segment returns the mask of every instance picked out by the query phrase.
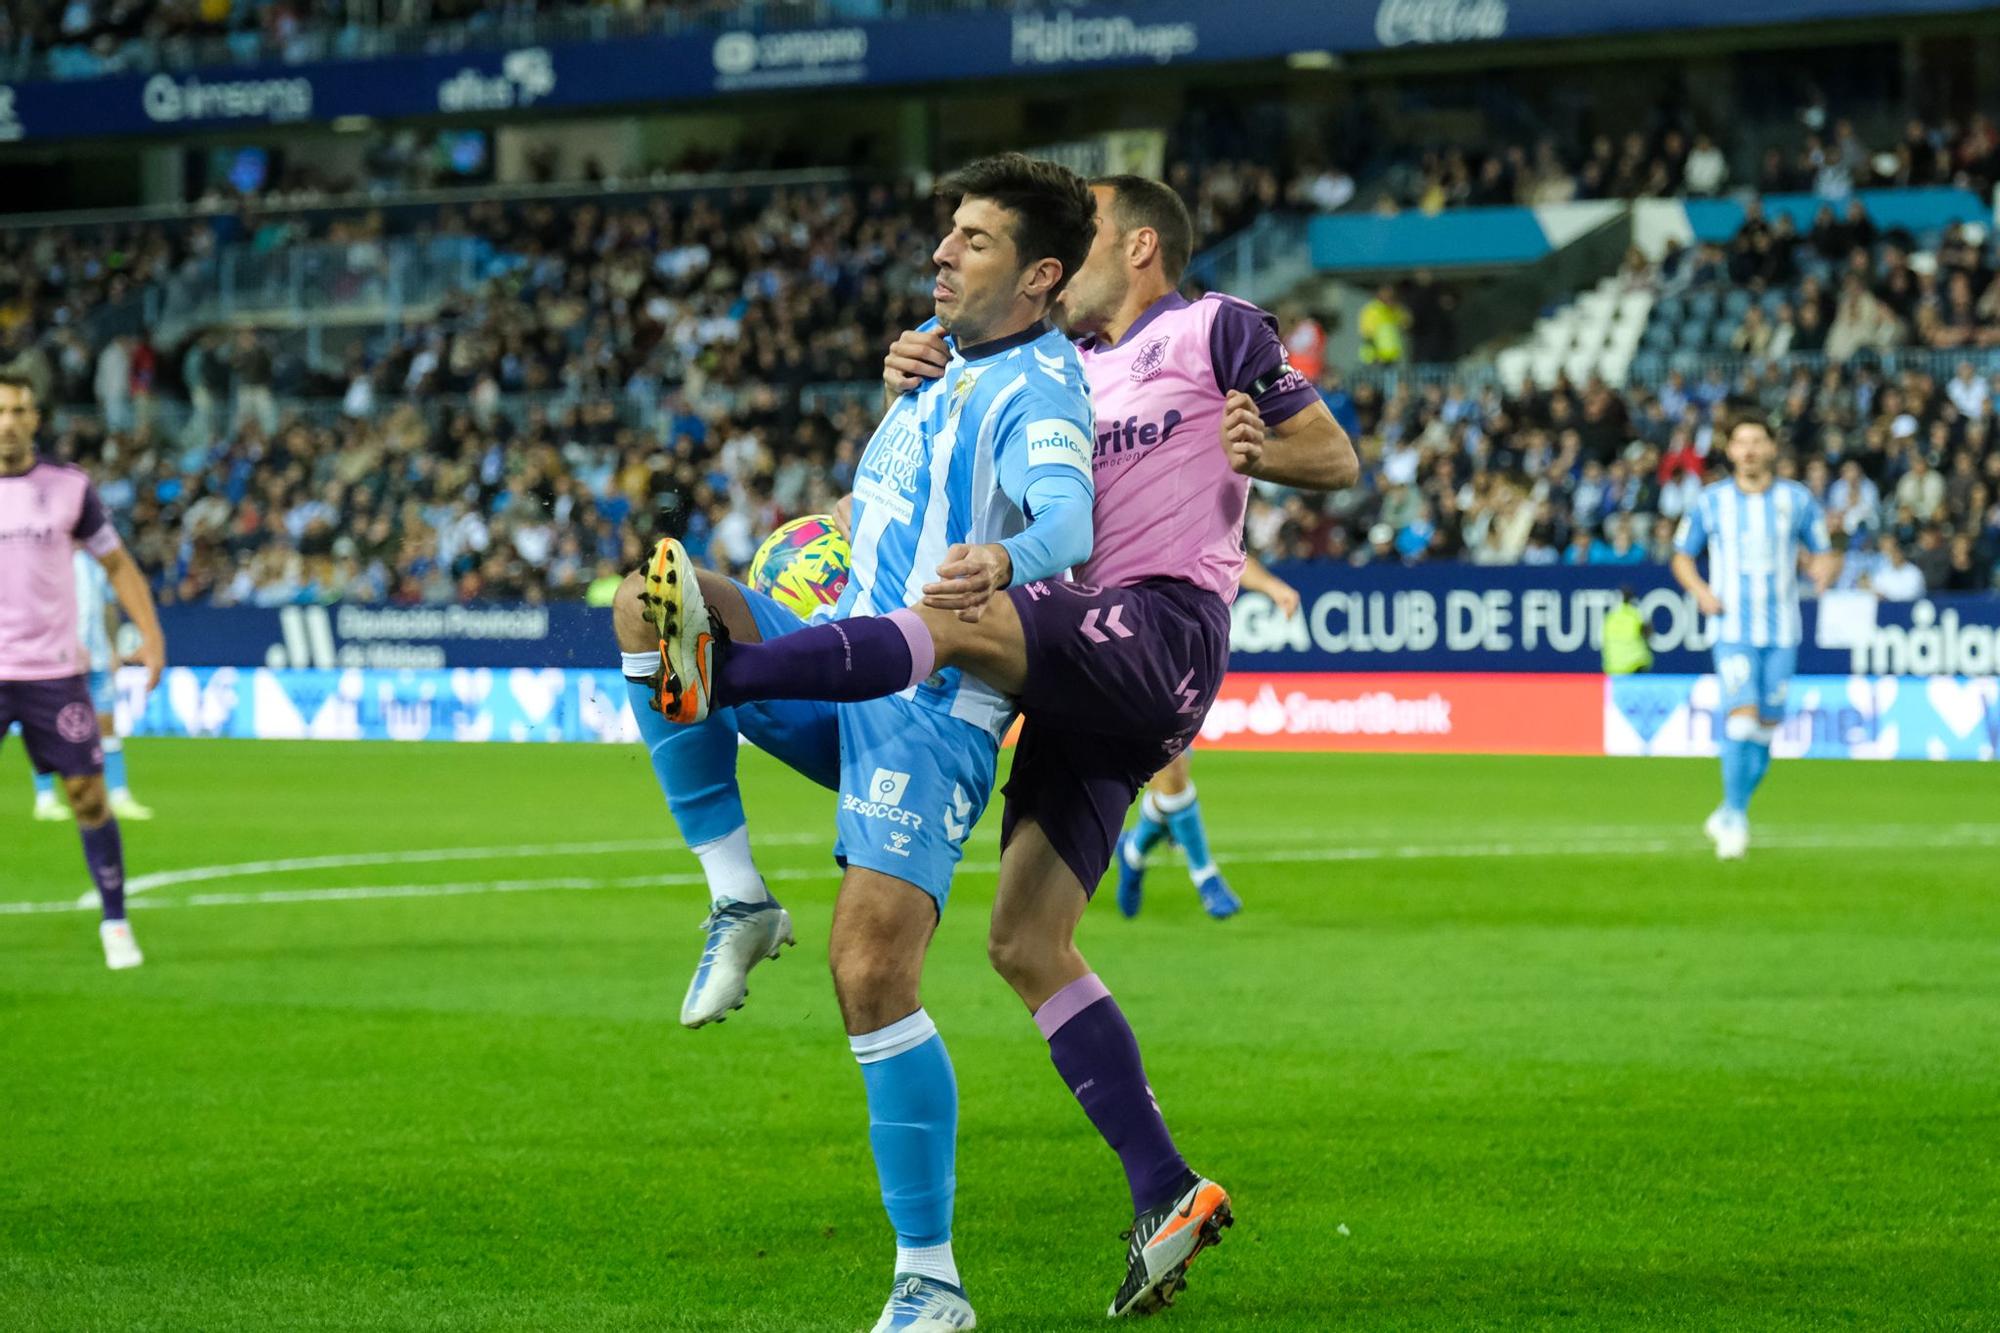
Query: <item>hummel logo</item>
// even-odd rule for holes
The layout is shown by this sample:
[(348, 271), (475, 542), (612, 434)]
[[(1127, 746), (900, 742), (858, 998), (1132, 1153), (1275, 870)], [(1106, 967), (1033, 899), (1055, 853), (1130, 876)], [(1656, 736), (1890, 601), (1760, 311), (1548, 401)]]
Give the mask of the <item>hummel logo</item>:
[(889, 840), (884, 849), (898, 855), (906, 857), (910, 854), (907, 849), (912, 839), (910, 835), (898, 832), (890, 833)]

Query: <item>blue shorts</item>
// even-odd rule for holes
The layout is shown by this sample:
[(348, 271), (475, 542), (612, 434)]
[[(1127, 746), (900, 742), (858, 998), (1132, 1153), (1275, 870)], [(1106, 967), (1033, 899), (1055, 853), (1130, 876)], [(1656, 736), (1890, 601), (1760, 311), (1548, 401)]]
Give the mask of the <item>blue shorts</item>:
[[(856, 704), (782, 700), (733, 705), (737, 728), (746, 739), (808, 778), (839, 793), (835, 859), (911, 883), (931, 896), (942, 911), (965, 838), (984, 812), (994, 786), (998, 744), (989, 732), (893, 695)], [(769, 641), (808, 625), (771, 597), (739, 584), (762, 638)]]
[(965, 839), (984, 811), (994, 787), (998, 742), (988, 731), (897, 696), (837, 706), (841, 766), (836, 855), (844, 865), (859, 866), (912, 884), (932, 896), (941, 914)]
[(87, 676), (88, 687), (94, 707), (101, 716), (115, 714), (117, 695), (115, 675), (111, 672), (92, 669)]
[(1762, 722), (1782, 721), (1790, 681), (1796, 672), (1797, 647), (1758, 647), (1742, 644), (1716, 643), (1713, 649), (1714, 662), (1721, 689), (1721, 710), (1724, 714), (1755, 707)]
[[(840, 741), (835, 704), (819, 701), (775, 700), (733, 706), (738, 732), (756, 746), (828, 790), (838, 790), (841, 776)], [(763, 640), (770, 640), (806, 627), (808, 623), (767, 595), (739, 584)]]

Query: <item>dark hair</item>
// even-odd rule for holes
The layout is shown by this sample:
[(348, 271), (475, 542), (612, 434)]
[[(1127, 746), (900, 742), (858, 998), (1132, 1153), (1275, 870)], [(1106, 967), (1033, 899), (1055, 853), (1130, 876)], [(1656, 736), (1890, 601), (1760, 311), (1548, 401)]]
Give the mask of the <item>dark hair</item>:
[(9, 371), (0, 371), (0, 388), (13, 388), (22, 390), (28, 393), (31, 398), (37, 397), (34, 383), (27, 375)]
[(1723, 422), (1724, 429), (1722, 438), (1726, 441), (1742, 426), (1754, 426), (1761, 429), (1775, 440), (1776, 434), (1767, 415), (1755, 406), (1739, 403), (1727, 404)]
[(1178, 193), (1166, 184), (1139, 175), (1121, 174), (1094, 179), (1090, 184), (1110, 188), (1113, 193), (1113, 212), (1122, 232), (1141, 227), (1151, 228), (1157, 235), (1165, 277), (1178, 285), (1191, 256), (1193, 241), (1193, 225), (1188, 209)]
[(1056, 259), (1063, 273), (1049, 294), (1053, 297), (1083, 265), (1095, 233), (1095, 201), (1082, 177), (1063, 165), (1010, 152), (974, 161), (945, 176), (936, 187), (937, 196), (949, 199), (978, 198), (990, 200), (1014, 213), (1013, 240), (1024, 267), (1047, 257)]

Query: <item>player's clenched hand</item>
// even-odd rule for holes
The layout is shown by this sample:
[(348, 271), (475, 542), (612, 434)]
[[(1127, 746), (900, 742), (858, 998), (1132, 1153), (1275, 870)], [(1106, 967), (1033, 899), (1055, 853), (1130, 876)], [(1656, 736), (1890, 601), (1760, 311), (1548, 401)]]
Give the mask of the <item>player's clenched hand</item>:
[(891, 393), (899, 395), (913, 391), (925, 382), (942, 376), (948, 363), (950, 354), (943, 335), (935, 331), (912, 331), (903, 332), (891, 346), (885, 357), (883, 379)]
[(1285, 619), (1294, 618), (1299, 612), (1301, 605), (1301, 597), (1297, 590), (1283, 581), (1274, 579), (1267, 594)]
[(925, 586), (923, 604), (937, 609), (956, 611), (962, 621), (976, 622), (983, 616), (986, 605), (994, 594), (1006, 587), (1011, 577), (1011, 559), (1006, 550), (997, 544), (979, 545), (954, 544), (937, 570), (938, 580)]
[(1695, 596), (1699, 610), (1705, 615), (1718, 616), (1724, 613), (1723, 605), (1711, 587), (1704, 586), (1696, 590)]
[(1261, 414), (1253, 398), (1240, 391), (1230, 391), (1225, 398), (1225, 412), (1221, 429), (1222, 444), (1232, 470), (1242, 475), (1252, 476), (1261, 462), (1264, 448), (1265, 428)]

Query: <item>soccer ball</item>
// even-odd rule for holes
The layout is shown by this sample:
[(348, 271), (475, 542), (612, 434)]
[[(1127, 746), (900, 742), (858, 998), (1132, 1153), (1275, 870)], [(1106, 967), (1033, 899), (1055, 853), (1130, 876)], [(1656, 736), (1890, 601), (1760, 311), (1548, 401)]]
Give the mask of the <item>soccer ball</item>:
[(752, 588), (769, 595), (803, 619), (810, 619), (814, 612), (837, 603), (848, 581), (851, 559), (849, 546), (828, 515), (808, 515), (783, 524), (764, 541), (751, 560), (750, 573)]

